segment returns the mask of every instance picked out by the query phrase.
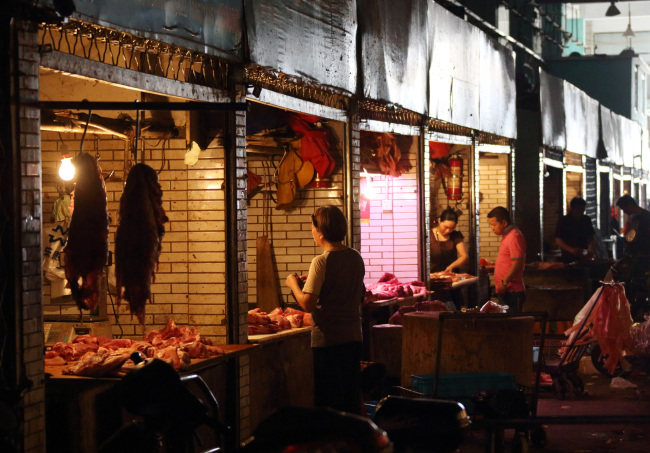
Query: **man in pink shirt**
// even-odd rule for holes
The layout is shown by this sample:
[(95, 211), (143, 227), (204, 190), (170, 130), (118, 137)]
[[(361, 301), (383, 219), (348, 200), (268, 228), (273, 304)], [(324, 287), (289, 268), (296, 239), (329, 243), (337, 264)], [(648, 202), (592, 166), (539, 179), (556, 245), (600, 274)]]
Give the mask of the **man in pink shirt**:
[(496, 291), (500, 305), (508, 305), (510, 314), (520, 312), (525, 299), (525, 289), (523, 275), (525, 262), (526, 244), (523, 234), (512, 224), (508, 210), (503, 207), (499, 206), (490, 211), (487, 216), (491, 228), (494, 233), (502, 237), (495, 266), (494, 278)]

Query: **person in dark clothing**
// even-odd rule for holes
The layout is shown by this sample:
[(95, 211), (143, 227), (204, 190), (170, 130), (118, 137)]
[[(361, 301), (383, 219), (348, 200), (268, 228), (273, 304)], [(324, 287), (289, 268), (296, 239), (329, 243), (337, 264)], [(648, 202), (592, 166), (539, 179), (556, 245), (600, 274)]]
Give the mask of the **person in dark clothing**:
[(590, 218), (584, 214), (586, 206), (586, 201), (579, 197), (574, 197), (570, 202), (570, 212), (559, 219), (556, 227), (555, 238), (556, 243), (560, 248), (562, 252), (562, 260), (566, 262), (581, 261), (593, 258), (595, 246), (595, 231)]
[[(456, 228), (458, 220), (458, 214), (452, 208), (448, 208), (441, 212), (436, 225), (432, 230), (432, 234), (430, 244), (431, 273), (444, 271), (451, 272), (456, 272), (458, 268), (468, 262), (468, 256), (466, 248), (464, 244), (464, 236)], [(462, 303), (462, 295), (460, 289), (449, 290), (449, 294), (439, 291), (436, 297), (441, 298), (450, 297), (456, 309), (460, 311)]]
[(649, 293), (648, 282), (650, 270), (650, 212), (640, 207), (630, 195), (624, 195), (617, 200), (616, 205), (621, 208), (628, 217), (624, 230), (625, 246), (622, 258), (613, 265), (612, 269), (614, 278), (625, 283), (625, 290), (627, 298), (630, 303), (632, 316), (635, 321), (640, 322), (644, 321), (644, 315), (648, 309), (648, 299)]
[(364, 278), (365, 274), (364, 262), (358, 251), (342, 243), (347, 233), (347, 220), (337, 206), (320, 206), (311, 217), (311, 231), (315, 244), (323, 249), (323, 253), (312, 260), (308, 275), (303, 277), (306, 281), (301, 290), (296, 274), (290, 274), (286, 280), (286, 286), (291, 290), (300, 306), (314, 318), (311, 339), (314, 368), (314, 388), (315, 406), (329, 407), (340, 411), (361, 414), (361, 367), (362, 345), (361, 307), (365, 294)]
[(650, 212), (640, 207), (632, 197), (628, 195), (622, 195), (615, 204), (621, 208), (628, 217), (625, 227), (625, 234), (626, 246), (624, 251), (624, 255), (636, 256), (641, 255), (650, 256)]

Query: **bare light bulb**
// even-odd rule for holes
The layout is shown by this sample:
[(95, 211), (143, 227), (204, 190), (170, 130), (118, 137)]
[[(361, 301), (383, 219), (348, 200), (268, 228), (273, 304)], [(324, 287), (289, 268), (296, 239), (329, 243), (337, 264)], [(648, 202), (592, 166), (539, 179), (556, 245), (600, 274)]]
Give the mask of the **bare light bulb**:
[(75, 168), (72, 163), (72, 159), (70, 155), (66, 155), (62, 157), (61, 164), (59, 170), (59, 175), (63, 181), (69, 181), (73, 179), (75, 174)]

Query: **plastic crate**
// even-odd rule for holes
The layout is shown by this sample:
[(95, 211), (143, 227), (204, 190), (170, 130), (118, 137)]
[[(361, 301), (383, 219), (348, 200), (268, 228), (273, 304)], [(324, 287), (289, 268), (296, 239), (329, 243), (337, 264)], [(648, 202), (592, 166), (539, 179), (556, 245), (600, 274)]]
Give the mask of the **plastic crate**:
[[(446, 374), (437, 375), (439, 379), (436, 398), (452, 399), (461, 403), (470, 414), (476, 412), (472, 398), (481, 392), (486, 392), (504, 389), (516, 389), (515, 375), (511, 373), (499, 372), (491, 372), (489, 373), (468, 373)], [(435, 375), (412, 375), (412, 387), (414, 391), (429, 396), (433, 396), (433, 387)]]

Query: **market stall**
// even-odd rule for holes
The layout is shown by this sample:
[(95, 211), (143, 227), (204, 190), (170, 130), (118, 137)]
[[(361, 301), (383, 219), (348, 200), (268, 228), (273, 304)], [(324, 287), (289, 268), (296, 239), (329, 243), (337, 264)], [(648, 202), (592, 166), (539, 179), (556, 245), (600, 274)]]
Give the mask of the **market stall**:
[[(241, 242), (232, 218), (240, 218), (245, 207), (227, 209), (237, 205), (236, 174), (246, 172), (235, 159), (239, 133), (233, 126), (247, 106), (228, 89), (227, 64), (220, 58), (229, 52), (208, 55), (182, 46), (194, 46), (180, 38), (173, 45), (74, 19), (62, 27), (44, 25), (39, 34), (42, 45), (52, 50), (41, 55), (38, 89), (41, 105), (40, 130), (41, 196), (43, 208), (43, 338), (48, 350), (60, 341), (69, 343), (86, 334), (127, 342), (143, 338), (145, 332), (165, 326), (169, 320), (198, 327), (204, 337), (217, 345), (231, 344), (217, 357), (197, 357), (178, 373), (199, 373), (224, 406), (222, 417), (239, 435), (240, 403), (239, 357), (248, 346), (238, 346), (245, 321), (238, 313), (240, 271), (236, 269)], [(46, 365), (46, 372), (52, 375), (45, 386), (45, 429), (53, 450), (65, 444), (72, 451), (92, 451), (125, 420), (115, 397), (120, 378), (95, 375), (88, 377), (63, 376), (55, 365)], [(132, 228), (118, 237), (119, 228), (127, 223), (120, 205), (130, 176), (145, 168), (150, 186), (138, 189), (130, 202)], [(104, 242), (104, 252), (95, 254), (99, 265), (91, 270), (69, 258), (96, 250), (97, 237)], [(82, 196), (81, 180), (92, 174), (103, 190), (88, 202)], [(77, 179), (67, 183), (59, 171), (68, 160), (93, 162), (91, 167), (76, 167)], [(105, 11), (80, 9), (91, 22), (96, 14), (119, 23), (120, 18)], [(71, 294), (66, 286), (82, 285), (80, 294)], [(67, 358), (65, 368), (81, 362), (80, 357)], [(124, 249), (137, 250), (140, 254), (125, 256)], [(143, 233), (139, 226), (156, 226)], [(172, 362), (174, 358), (161, 354), (160, 358)], [(104, 222), (94, 222), (98, 211)], [(188, 353), (176, 347), (176, 356)], [(83, 235), (73, 239), (72, 230)], [(120, 263), (123, 273), (115, 275)], [(233, 10), (233, 19), (242, 11)]]

